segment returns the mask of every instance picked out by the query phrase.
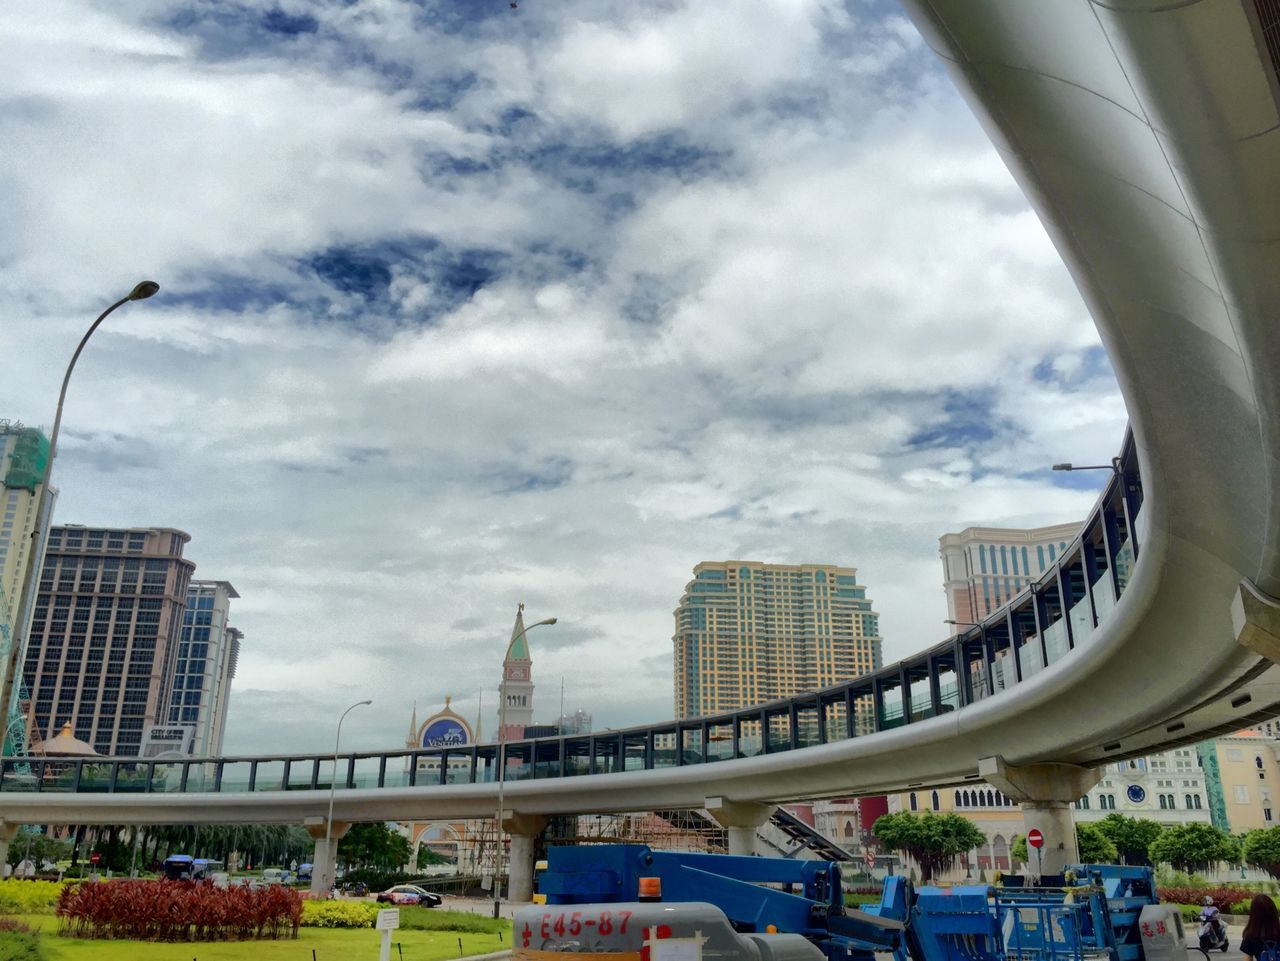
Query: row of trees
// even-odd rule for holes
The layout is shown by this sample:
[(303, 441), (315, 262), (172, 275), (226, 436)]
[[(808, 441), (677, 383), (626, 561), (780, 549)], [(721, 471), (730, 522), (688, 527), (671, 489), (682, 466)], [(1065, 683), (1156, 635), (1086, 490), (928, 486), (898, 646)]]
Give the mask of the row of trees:
[[(233, 852), (239, 853), (241, 866), (288, 865), (295, 861), (302, 863), (311, 859), (315, 844), (305, 828), (297, 825), (160, 825), (143, 828), (110, 826), (94, 829), (89, 844), (84, 843), (89, 832), (83, 827), (64, 840), (33, 831), (20, 832), (10, 845), (8, 859), (12, 867), (29, 858), (37, 864), (69, 859), (73, 861), (88, 860), (89, 853), (99, 854), (99, 868), (121, 872), (144, 868), (179, 852), (229, 863)], [(402, 868), (413, 856), (407, 839), (383, 823), (356, 823), (338, 843), (338, 864), (353, 868), (371, 868), (385, 871)]]
[[(1075, 829), (1082, 863), (1168, 864), (1181, 871), (1204, 870), (1216, 863), (1250, 864), (1265, 870), (1274, 878), (1280, 878), (1280, 827), (1257, 829), (1237, 838), (1208, 823), (1192, 823), (1167, 828), (1154, 821), (1113, 813), (1092, 824), (1078, 824)], [(931, 880), (938, 872), (950, 869), (960, 856), (987, 843), (987, 837), (967, 819), (955, 814), (945, 814), (901, 812), (878, 817), (871, 831), (888, 849), (906, 852), (920, 867), (923, 882)], [(1029, 859), (1025, 837), (1016, 837), (1011, 847), (1012, 859), (1026, 863)]]

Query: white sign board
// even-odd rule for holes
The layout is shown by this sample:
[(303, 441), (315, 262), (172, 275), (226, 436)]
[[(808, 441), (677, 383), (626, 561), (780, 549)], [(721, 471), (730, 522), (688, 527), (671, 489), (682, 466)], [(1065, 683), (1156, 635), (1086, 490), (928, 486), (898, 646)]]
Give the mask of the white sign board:
[(375, 929), (388, 931), (400, 928), (400, 912), (398, 908), (396, 909), (382, 909), (378, 911)]

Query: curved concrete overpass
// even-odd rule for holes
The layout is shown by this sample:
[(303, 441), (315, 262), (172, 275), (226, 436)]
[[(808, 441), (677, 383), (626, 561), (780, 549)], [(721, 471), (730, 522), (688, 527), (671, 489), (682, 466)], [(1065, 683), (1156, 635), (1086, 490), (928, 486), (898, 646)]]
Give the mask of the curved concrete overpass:
[[(984, 625), (880, 672), (871, 688), (803, 697), (771, 709), (788, 719), (788, 749), (708, 763), (687, 763), (682, 739), (671, 767), (655, 764), (653, 728), (644, 771), (597, 764), (593, 740), (589, 774), (505, 781), (505, 807), (522, 815), (702, 807), (710, 795), (732, 804), (872, 792), (977, 779), (980, 759), (1000, 757), (1010, 765), (1094, 765), (1239, 728), (1254, 718), (1280, 712), (1280, 672), (1265, 655), (1280, 629), (1274, 598), (1280, 596), (1280, 126), (1275, 33), (1269, 51), (1251, 1), (911, 0), (910, 13), (968, 98), (1045, 223), (1086, 299), (1112, 360), (1133, 421), (1121, 468), (1064, 567)], [(307, 779), (256, 783), (249, 791), (211, 790), (206, 761), (186, 765), (182, 783), (127, 787), (112, 769), (113, 794), (91, 776), (76, 784), (22, 781), (7, 761), (0, 789), (0, 818), (9, 823), (62, 821), (86, 823), (296, 821), (324, 816), (330, 792), (313, 757)], [(337, 790), (335, 818), (352, 820), (493, 816), (495, 783), (401, 784), (380, 776), (381, 786)], [(860, 734), (838, 703), (858, 712), (870, 702), (874, 732), (808, 745), (798, 720), (815, 705), (826, 726), (843, 716), (847, 735)], [(1004, 690), (969, 691), (975, 676), (994, 683), (990, 664), (1025, 643), (1043, 667), (1020, 659)], [(1123, 593), (1108, 612), (1099, 586), (1124, 576)], [(894, 677), (911, 695), (893, 724)], [(700, 728), (702, 761), (715, 753), (705, 725)], [(570, 774), (563, 744), (554, 774)], [(734, 745), (751, 724), (733, 720)], [(519, 750), (537, 767), (537, 744)], [(1085, 601), (1096, 616), (1076, 617)]]

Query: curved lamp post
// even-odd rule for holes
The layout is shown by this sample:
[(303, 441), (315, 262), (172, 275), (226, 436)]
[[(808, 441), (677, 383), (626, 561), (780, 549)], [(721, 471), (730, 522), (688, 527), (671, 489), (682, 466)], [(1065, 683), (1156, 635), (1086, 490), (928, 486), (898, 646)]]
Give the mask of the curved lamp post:
[(333, 769), (331, 779), (331, 786), (328, 809), (328, 815), (326, 819), (325, 842), (326, 857), (332, 864), (333, 877), (327, 879), (330, 883), (326, 886), (330, 890), (336, 883), (336, 851), (331, 849), (332, 826), (333, 812), (336, 788), (336, 777), (339, 747), (342, 724), (348, 714), (357, 707), (372, 705), (371, 698), (354, 703), (341, 714), (337, 727), (333, 760)]
[(41, 538), (43, 520), (64, 405), (70, 378), (77, 362), (89, 339), (106, 317), (127, 302), (148, 299), (159, 291), (159, 285), (153, 281), (142, 281), (133, 288), (129, 294), (107, 307), (90, 326), (81, 339), (64, 374), (49, 442), (49, 449), (44, 468), (21, 590), (18, 596), (19, 623), (14, 625), (14, 635), (9, 656), (3, 691), (0, 691), (0, 706), (4, 720), (4, 736), (0, 744), (0, 756), (5, 751), (10, 733), (10, 721), (14, 706), (13, 699), (18, 687), (16, 673), (21, 655), (29, 634), (28, 627), (33, 611), (25, 609), (25, 602), (33, 583), (35, 569), (39, 566), (38, 549)]
[[(495, 857), (493, 917), (498, 918), (500, 913), (501, 891), (501, 877), (503, 846), (503, 808), (506, 759), (505, 754), (505, 721), (506, 693), (504, 676), (500, 693), (499, 714), (499, 726), (495, 756), (498, 766), (498, 785), (496, 823), (496, 846)], [(509, 643), (509, 647), (535, 627), (553, 625), (558, 622), (556, 617), (551, 617), (527, 626), (513, 637)]]

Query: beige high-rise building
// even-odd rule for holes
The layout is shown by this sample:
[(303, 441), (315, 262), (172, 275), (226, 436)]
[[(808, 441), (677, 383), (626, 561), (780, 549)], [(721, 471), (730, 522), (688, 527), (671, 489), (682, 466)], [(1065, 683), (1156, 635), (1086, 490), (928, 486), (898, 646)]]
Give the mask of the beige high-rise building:
[[(32, 533), (35, 528), (37, 507), (40, 497), (42, 476), (49, 448), (48, 440), (40, 431), (6, 420), (0, 420), (0, 560), (0, 653), (0, 690), (7, 689), (9, 663), (20, 664), (21, 652), (13, 653), (9, 645), (21, 641), (35, 587), (34, 577), (27, 599), (19, 597), (30, 558)], [(52, 490), (44, 509), (45, 522), (39, 526), (46, 532), (56, 494)], [(44, 537), (37, 546), (35, 562), (38, 566), (44, 550)]]
[(1031, 529), (970, 527), (958, 533), (944, 534), (939, 540), (949, 618), (960, 623), (976, 623), (1009, 601), (1054, 564), (1058, 557), (1079, 533), (1082, 524), (1076, 522)]
[(675, 712), (679, 719), (725, 712), (806, 691), (815, 690), (866, 674), (881, 666), (882, 658), (878, 619), (854, 568), (815, 564), (787, 565), (735, 560), (698, 563), (675, 612), (674, 657)]
[(181, 556), (190, 535), (172, 528), (108, 529), (68, 525), (51, 528), (25, 657), (24, 676), (32, 701), (32, 740), (51, 738), (69, 721), (76, 737), (89, 743), (101, 754), (139, 756), (144, 729), (160, 720), (167, 705), (167, 687), (177, 649), (188, 586), (195, 564)]

